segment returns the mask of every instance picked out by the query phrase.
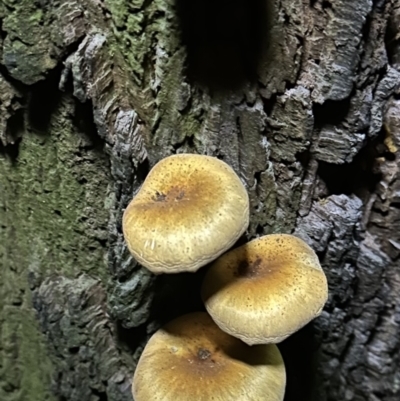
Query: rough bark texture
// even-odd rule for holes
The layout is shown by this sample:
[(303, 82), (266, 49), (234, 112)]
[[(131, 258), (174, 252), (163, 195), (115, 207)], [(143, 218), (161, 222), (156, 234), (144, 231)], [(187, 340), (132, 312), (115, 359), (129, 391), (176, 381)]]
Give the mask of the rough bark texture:
[(121, 213), (153, 165), (162, 158), (175, 152), (194, 152), (218, 156), (234, 167), (247, 187), (251, 202), (251, 224), (243, 241), (264, 233), (293, 232), (305, 240), (317, 251), (329, 280), (330, 298), (321, 317), (280, 345), (288, 369), (287, 401), (394, 401), (400, 398), (400, 156), (400, 4), (398, 0), (321, 1), (281, 0), (192, 0), (0, 0), (0, 399), (4, 401), (83, 400), (112, 401), (131, 400), (130, 383), (136, 361), (148, 337), (164, 322), (177, 315), (202, 307), (197, 293), (202, 273), (154, 277), (129, 257), (121, 234)]

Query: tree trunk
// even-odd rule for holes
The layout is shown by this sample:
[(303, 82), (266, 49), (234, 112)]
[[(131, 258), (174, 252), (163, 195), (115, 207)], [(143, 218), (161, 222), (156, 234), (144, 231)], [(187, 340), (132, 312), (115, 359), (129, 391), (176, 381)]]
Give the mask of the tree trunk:
[(79, 0), (0, 0), (0, 400), (5, 401), (115, 401), (132, 400), (130, 385), (136, 362), (149, 336), (163, 323), (180, 314), (203, 308), (198, 293), (204, 268), (197, 273), (154, 277), (130, 256), (123, 241), (120, 220), (124, 209), (154, 163), (170, 154), (188, 152), (218, 156), (233, 167), (247, 187), (251, 202), (251, 222), (244, 241), (268, 233), (296, 233), (317, 251), (329, 282), (330, 298), (321, 316), (280, 345), (288, 372), (286, 401), (394, 401), (400, 398), (400, 166), (400, 103), (398, 89), (400, 81), (400, 2), (396, 0), (264, 0)]

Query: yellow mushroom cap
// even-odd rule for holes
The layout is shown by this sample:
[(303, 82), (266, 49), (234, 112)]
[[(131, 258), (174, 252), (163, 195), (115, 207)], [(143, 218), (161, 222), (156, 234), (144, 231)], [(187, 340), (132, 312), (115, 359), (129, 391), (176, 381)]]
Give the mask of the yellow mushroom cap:
[(165, 158), (155, 165), (148, 175), (140, 190), (128, 206), (123, 217), (123, 232), (129, 250), (140, 263), (154, 273), (176, 273), (184, 271), (193, 272), (215, 259), (232, 246), (247, 228), (249, 221), (249, 200), (247, 192), (239, 178), (230, 166), (217, 158), (193, 154), (181, 154)]
[(133, 378), (132, 393), (135, 401), (277, 401), (283, 401), (286, 381), (284, 362), (277, 347), (273, 344), (251, 347), (221, 331), (208, 315), (202, 311), (178, 317), (153, 335), (142, 353)]
[(328, 296), (327, 280), (314, 251), (303, 240), (291, 235), (275, 234), (261, 237), (252, 241), (225, 254), (212, 264), (205, 277), (202, 287), (202, 297), (207, 310), (213, 319), (222, 330), (251, 345), (256, 344), (279, 343), (298, 330), (320, 314)]

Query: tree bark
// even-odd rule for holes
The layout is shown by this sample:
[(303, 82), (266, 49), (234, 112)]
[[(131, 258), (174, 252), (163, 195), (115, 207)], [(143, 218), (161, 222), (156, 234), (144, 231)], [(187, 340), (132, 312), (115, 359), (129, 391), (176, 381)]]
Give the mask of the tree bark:
[(155, 277), (135, 262), (126, 249), (120, 228), (123, 210), (141, 185), (149, 169), (162, 158), (174, 153), (193, 152), (220, 157), (233, 167), (245, 184), (251, 201), (251, 224), (242, 242), (267, 233), (295, 233), (315, 249), (329, 280), (330, 298), (321, 316), (280, 345), (289, 375), (285, 401), (396, 401), (400, 395), (400, 166), (400, 35), (400, 4), (398, 0), (310, 0), (192, 0), (0, 0), (0, 400), (132, 401), (130, 386), (135, 364), (149, 336), (163, 323), (180, 314), (203, 308), (198, 293), (204, 268), (197, 273)]

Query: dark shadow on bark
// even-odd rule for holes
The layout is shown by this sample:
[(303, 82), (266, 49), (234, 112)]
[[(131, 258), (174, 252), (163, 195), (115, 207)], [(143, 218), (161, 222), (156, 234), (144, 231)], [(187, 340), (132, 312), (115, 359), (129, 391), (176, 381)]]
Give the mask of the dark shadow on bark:
[(314, 333), (313, 323), (311, 323), (292, 335), (286, 340), (279, 344), (279, 348), (282, 354), (285, 364), (287, 379), (286, 391), (284, 401), (309, 401), (311, 398), (312, 390), (316, 384), (316, 362), (314, 356), (318, 345)]
[(144, 182), (145, 179), (150, 171), (151, 167), (150, 166), (149, 160), (147, 157), (143, 162), (138, 165), (136, 171), (137, 181), (141, 183)]
[(182, 35), (181, 39), (187, 50), (187, 74), (189, 79), (199, 84), (217, 90), (236, 89), (249, 80), (257, 80), (257, 71), (265, 45), (268, 40), (271, 13), (269, 9), (271, 2), (260, 0), (195, 0), (191, 1), (181, 0), (176, 0), (177, 11)]
[(206, 268), (202, 268), (195, 273), (185, 273), (170, 275), (159, 275), (156, 279), (154, 289), (155, 296), (153, 302), (151, 316), (161, 325), (165, 324), (171, 320), (184, 314), (196, 311), (204, 311), (205, 309), (200, 296), (200, 290)]
[(21, 140), (22, 139), (17, 139), (17, 140), (14, 144), (10, 144), (6, 146), (4, 146), (0, 141), (0, 156), (4, 156), (9, 158), (13, 164), (17, 163), (18, 156), (19, 154), (19, 144)]
[(74, 98), (75, 105), (74, 106), (74, 114), (72, 118), (75, 126), (85, 137), (85, 138), (89, 140), (90, 145), (85, 146), (84, 149), (93, 149), (99, 153), (104, 153), (105, 141), (98, 133), (96, 125), (94, 120), (93, 109), (93, 105), (91, 101), (87, 101), (83, 103), (78, 100)]
[(390, 64), (396, 66), (400, 65), (400, 41), (398, 35), (398, 17), (393, 14), (389, 21), (385, 36), (385, 45)]
[(75, 104), (74, 109), (73, 121), (75, 126), (81, 131), (87, 133), (88, 137), (93, 138), (93, 142), (100, 142), (101, 138), (98, 137), (97, 133), (97, 129), (94, 121), (93, 112), (93, 105), (91, 101), (86, 101), (84, 104), (76, 99), (74, 99)]
[(125, 351), (132, 355), (136, 352), (141, 343), (142, 339), (146, 337), (146, 329), (145, 324), (135, 328), (126, 328), (122, 326), (121, 322), (117, 321), (115, 325), (115, 330), (117, 342), (120, 347)]
[[(204, 303), (201, 298), (201, 287), (206, 273), (210, 264), (201, 268), (196, 273), (167, 274), (163, 274), (156, 277), (154, 288), (154, 299), (152, 305), (151, 317), (160, 324), (164, 324), (171, 320), (184, 314), (199, 311), (205, 311)], [(242, 235), (231, 249), (237, 248), (249, 241), (246, 233)]]
[(304, 169), (306, 170), (310, 162), (312, 155), (310, 149), (307, 149), (303, 151), (296, 154), (295, 156), (297, 161), (300, 162)]
[(20, 109), (15, 111), (13, 115), (8, 119), (6, 131), (6, 137), (8, 142), (5, 147), (0, 140), (0, 155), (3, 155), (9, 158), (13, 164), (17, 162), (18, 157), (19, 153), (19, 146), (24, 130), (25, 132), (24, 115), (24, 109)]
[(6, 32), (3, 28), (3, 21), (4, 20), (0, 19), (0, 38), (4, 40), (7, 36), (7, 30)]
[(328, 100), (322, 105), (316, 104), (313, 107), (313, 114), (315, 117), (315, 126), (320, 127), (328, 125), (336, 125), (341, 123), (345, 119), (349, 112), (350, 108), (350, 97), (340, 101), (336, 101)]
[(99, 391), (95, 389), (92, 389), (92, 392), (98, 401), (108, 401), (108, 397), (106, 393), (104, 392)]
[(28, 104), (28, 121), (31, 127), (39, 134), (45, 134), (47, 133), (52, 115), (57, 108), (62, 96), (62, 93), (59, 89), (59, 85), (61, 74), (61, 66), (60, 66), (50, 72), (46, 79), (35, 84), (31, 88)]
[(388, 150), (384, 142), (384, 131), (377, 138), (367, 143), (354, 158), (352, 162), (338, 165), (324, 162), (319, 162), (318, 175), (325, 184), (328, 190), (329, 194), (344, 194), (349, 195), (354, 194), (362, 199), (374, 192), (382, 177), (376, 162), (377, 158), (383, 157), (390, 161), (393, 156)]

